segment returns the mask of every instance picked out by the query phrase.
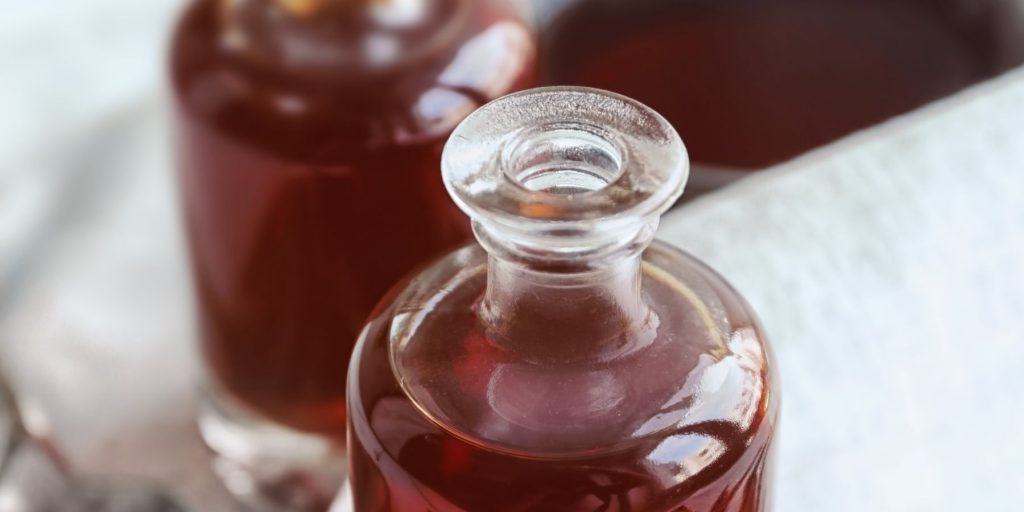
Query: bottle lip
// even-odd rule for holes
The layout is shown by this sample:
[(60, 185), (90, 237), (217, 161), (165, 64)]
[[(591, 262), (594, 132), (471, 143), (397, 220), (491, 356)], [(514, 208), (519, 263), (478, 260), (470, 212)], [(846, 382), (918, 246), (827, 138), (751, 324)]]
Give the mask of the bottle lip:
[(460, 208), (478, 223), (498, 229), (529, 233), (590, 232), (617, 232), (657, 222), (657, 216), (667, 210), (683, 192), (690, 169), (686, 149), (677, 132), (663, 116), (637, 101), (609, 91), (579, 87), (544, 87), (511, 94), (488, 103), (463, 120), (446, 144), (442, 158), (442, 174), (446, 188)]

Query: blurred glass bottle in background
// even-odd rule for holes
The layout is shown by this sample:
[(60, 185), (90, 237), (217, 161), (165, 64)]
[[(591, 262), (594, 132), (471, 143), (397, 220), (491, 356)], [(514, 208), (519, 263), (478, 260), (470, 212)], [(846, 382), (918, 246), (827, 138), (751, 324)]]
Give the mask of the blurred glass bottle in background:
[(447, 198), (437, 171), (443, 141), (462, 118), (484, 102), (534, 82), (535, 40), (521, 4), (508, 0), (195, 0), (183, 14), (172, 42), (171, 74), (176, 103), (177, 162), (198, 300), (202, 353), (208, 366), (207, 401), (199, 423), (205, 439), (237, 479), (256, 479), (235, 487), (263, 486), (278, 501), (300, 502), (317, 490), (291, 497), (292, 481), (318, 489), (335, 486), (341, 458), (331, 451), (343, 441), (346, 362), (358, 331), (374, 303), (405, 272), (468, 238), (468, 226)]
[(687, 142), (694, 164), (692, 182), (695, 193), (714, 188), (743, 176), (935, 100), (1024, 62), (1024, 2), (997, 0), (579, 0), (566, 2), (544, 30), (543, 61), (546, 83), (587, 85), (615, 91), (638, 99), (668, 117)]
[(361, 335), (350, 369), (349, 428), (352, 498), (355, 512), (461, 511), (760, 512), (770, 507), (771, 449), (779, 407), (777, 380), (762, 329), (748, 305), (718, 274), (688, 255), (653, 239), (660, 215), (681, 195), (689, 165), (681, 140), (666, 120), (641, 104), (617, 95), (588, 89), (554, 88), (511, 94), (476, 111), (456, 130), (444, 152), (443, 174), (454, 199), (471, 217), (479, 244), (456, 250), (387, 296)]

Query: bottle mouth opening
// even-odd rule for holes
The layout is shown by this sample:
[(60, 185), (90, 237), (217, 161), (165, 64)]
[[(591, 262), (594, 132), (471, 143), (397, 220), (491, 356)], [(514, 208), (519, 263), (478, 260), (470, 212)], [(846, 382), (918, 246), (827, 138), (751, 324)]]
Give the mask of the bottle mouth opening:
[(505, 176), (515, 184), (531, 192), (541, 192), (562, 196), (572, 196), (603, 190), (621, 178), (625, 171), (625, 151), (600, 127), (583, 123), (559, 123), (522, 130), (510, 140), (503, 152), (501, 166)]
[(566, 251), (577, 251), (581, 246), (627, 239), (644, 226), (657, 224), (657, 217), (671, 205), (682, 192), (688, 173), (688, 162), (682, 141), (670, 124), (653, 110), (631, 99), (606, 91), (573, 87), (556, 87), (529, 90), (509, 95), (485, 105), (466, 118), (454, 132), (445, 147), (442, 162), (443, 182), (456, 203), (478, 224), (506, 238), (519, 238), (525, 246), (564, 247)]

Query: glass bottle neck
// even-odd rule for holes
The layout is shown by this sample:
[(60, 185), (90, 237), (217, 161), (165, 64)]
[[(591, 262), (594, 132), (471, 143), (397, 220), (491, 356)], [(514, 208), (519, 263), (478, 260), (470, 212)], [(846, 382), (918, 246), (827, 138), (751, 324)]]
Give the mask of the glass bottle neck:
[(537, 364), (570, 364), (610, 360), (638, 349), (653, 339), (652, 312), (643, 299), (641, 284), (641, 260), (639, 251), (609, 261), (600, 268), (581, 271), (565, 269), (539, 267), (493, 254), (489, 256), (487, 286), (480, 311), (480, 316), (490, 337), (505, 349)]
[(658, 319), (645, 302), (642, 290), (641, 252), (651, 243), (661, 213), (682, 193), (688, 169), (681, 140), (666, 120), (642, 104), (608, 92), (581, 88), (544, 88), (510, 95), (482, 107), (463, 121), (446, 144), (441, 163), (445, 184), (457, 204), (471, 216), (477, 239), (489, 255), (487, 288), (478, 313), (490, 339), (521, 359), (540, 364), (600, 363), (630, 353), (652, 342)]

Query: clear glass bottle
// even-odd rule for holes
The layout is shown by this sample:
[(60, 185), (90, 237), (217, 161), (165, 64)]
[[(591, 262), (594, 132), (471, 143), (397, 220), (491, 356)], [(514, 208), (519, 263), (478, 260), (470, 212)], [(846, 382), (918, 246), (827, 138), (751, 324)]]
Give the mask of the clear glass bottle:
[(575, 88), (549, 88), (516, 93), (486, 105), (464, 121), (450, 139), (443, 157), (443, 178), (455, 202), (471, 217), (478, 243), (455, 251), (392, 291), (377, 308), (356, 346), (349, 374), (349, 455), (354, 511), (359, 512), (426, 510), (437, 511), (763, 511), (770, 504), (771, 444), (779, 407), (776, 379), (763, 332), (749, 306), (718, 274), (692, 257), (653, 239), (660, 215), (681, 195), (688, 173), (688, 160), (680, 138), (664, 118), (638, 102), (608, 92)]
[(208, 370), (207, 399), (199, 425), (206, 441), (220, 456), (238, 490), (251, 488), (246, 473), (286, 502), (309, 500), (290, 495), (295, 483), (324, 490), (321, 501), (331, 494), (341, 475), (336, 450), (344, 445), (346, 362), (365, 318), (390, 285), (415, 266), (461, 244), (469, 237), (469, 225), (448, 200), (436, 171), (444, 141), (461, 119), (488, 100), (534, 83), (536, 42), (522, 2), (511, 0), (193, 0), (183, 14), (172, 41), (170, 73), (175, 100), (178, 172), (197, 292), (202, 354)]

